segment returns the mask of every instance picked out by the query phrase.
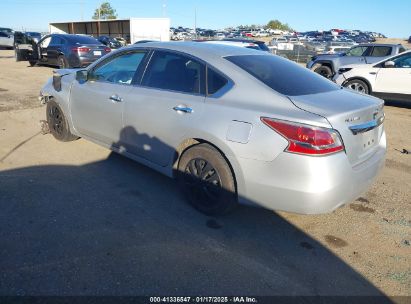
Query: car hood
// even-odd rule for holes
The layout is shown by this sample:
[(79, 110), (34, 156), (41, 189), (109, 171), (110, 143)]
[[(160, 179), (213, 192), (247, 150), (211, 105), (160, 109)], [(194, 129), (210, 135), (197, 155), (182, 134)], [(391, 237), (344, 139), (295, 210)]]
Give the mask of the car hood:
[(323, 54), (315, 56), (314, 55), (316, 61), (317, 60), (323, 60), (321, 59), (327, 60), (341, 57), (345, 54), (344, 53), (340, 53), (338, 54)]

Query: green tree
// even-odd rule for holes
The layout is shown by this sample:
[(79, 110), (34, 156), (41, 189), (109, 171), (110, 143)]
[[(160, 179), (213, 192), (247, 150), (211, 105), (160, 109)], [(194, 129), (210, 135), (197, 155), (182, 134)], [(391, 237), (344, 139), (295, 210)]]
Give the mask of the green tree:
[(293, 29), (286, 23), (283, 24), (283, 23), (278, 20), (270, 20), (267, 25), (267, 28), (274, 29), (276, 29), (286, 31), (293, 31)]
[(92, 18), (95, 20), (100, 19), (116, 19), (117, 17), (116, 10), (112, 8), (110, 3), (108, 2), (103, 2), (100, 7), (96, 9)]

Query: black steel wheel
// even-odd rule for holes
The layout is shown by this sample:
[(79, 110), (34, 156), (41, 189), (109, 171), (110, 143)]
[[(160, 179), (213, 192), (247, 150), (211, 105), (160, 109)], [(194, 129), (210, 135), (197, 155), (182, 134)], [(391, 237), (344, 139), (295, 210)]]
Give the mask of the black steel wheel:
[(327, 66), (323, 65), (321, 65), (321, 66), (315, 69), (314, 68), (314, 73), (315, 72), (328, 79), (331, 79), (333, 75), (331, 68)]
[(179, 166), (179, 174), (178, 178), (180, 187), (187, 197), (190, 203), (198, 210), (208, 215), (219, 215), (228, 213), (234, 209), (237, 205), (237, 197), (234, 178), (231, 169), (226, 160), (219, 151), (207, 144), (201, 144), (193, 147), (184, 152), (180, 159)]
[(50, 132), (57, 140), (64, 141), (71, 141), (79, 138), (72, 134), (69, 129), (66, 119), (61, 109), (58, 104), (54, 101), (49, 101), (47, 104), (46, 115), (47, 113), (47, 120)]

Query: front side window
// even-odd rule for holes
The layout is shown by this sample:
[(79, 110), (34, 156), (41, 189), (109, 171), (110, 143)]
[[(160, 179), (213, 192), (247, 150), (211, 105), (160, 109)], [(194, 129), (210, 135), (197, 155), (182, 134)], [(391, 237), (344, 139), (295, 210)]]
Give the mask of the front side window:
[(313, 94), (327, 92), (340, 89), (335, 84), (321, 76), (295, 64), (286, 59), (277, 56), (269, 55), (243, 55), (241, 56), (229, 56), (224, 58), (228, 60), (241, 68), (274, 90), (284, 95), (292, 96)]
[(393, 67), (398, 68), (411, 68), (411, 53), (407, 53), (407, 54), (400, 56), (392, 60), (393, 62), (394, 60), (395, 66)]
[(375, 46), (372, 51), (370, 55), (368, 56), (375, 57), (383, 57), (388, 56), (390, 55), (392, 51), (392, 47), (384, 46)]
[(50, 43), (51, 39), (50, 35), (49, 37), (47, 37), (40, 43), (40, 47), (43, 48), (47, 48)]
[(131, 52), (117, 56), (94, 69), (91, 73), (91, 78), (96, 81), (102, 81), (120, 84), (131, 84), (135, 74), (144, 57), (146, 53), (144, 50), (139, 52)]
[(358, 46), (360, 47), (354, 47), (349, 50), (346, 54), (348, 56), (363, 56), (364, 52), (366, 51), (367, 47), (363, 46)]
[(204, 81), (205, 75), (205, 66), (201, 63), (189, 57), (183, 55), (162, 51), (156, 51), (151, 59), (142, 81), (142, 85), (150, 87), (187, 93), (200, 94), (205, 94), (205, 89)]

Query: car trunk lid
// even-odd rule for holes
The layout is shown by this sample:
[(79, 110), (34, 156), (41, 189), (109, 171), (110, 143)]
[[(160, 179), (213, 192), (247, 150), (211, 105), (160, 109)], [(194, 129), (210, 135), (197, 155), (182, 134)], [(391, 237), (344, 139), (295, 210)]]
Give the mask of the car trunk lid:
[(89, 44), (85, 44), (81, 45), (76, 45), (72, 50), (77, 53), (81, 56), (85, 57), (98, 58), (104, 55), (109, 52), (109, 48), (103, 45)]
[(299, 108), (312, 113), (322, 116), (327, 119), (333, 128), (339, 132), (343, 140), (348, 159), (353, 166), (365, 161), (375, 153), (383, 133), (383, 127), (382, 123), (384, 119), (383, 104), (382, 100), (372, 97), (349, 91), (346, 89), (340, 89), (342, 90), (323, 93), (297, 96), (289, 96), (290, 100)]

